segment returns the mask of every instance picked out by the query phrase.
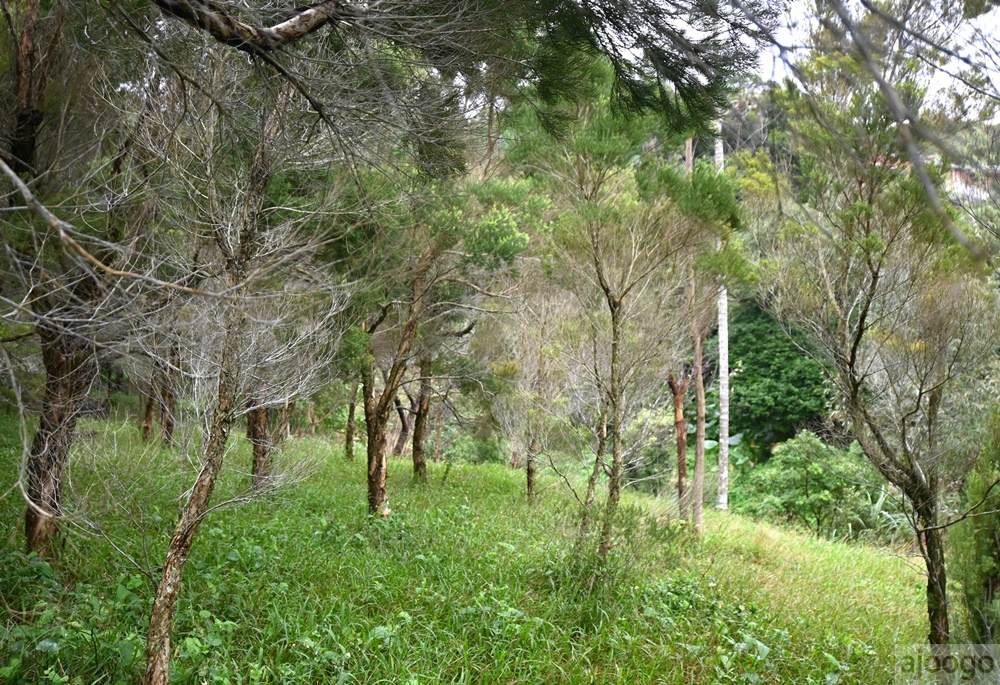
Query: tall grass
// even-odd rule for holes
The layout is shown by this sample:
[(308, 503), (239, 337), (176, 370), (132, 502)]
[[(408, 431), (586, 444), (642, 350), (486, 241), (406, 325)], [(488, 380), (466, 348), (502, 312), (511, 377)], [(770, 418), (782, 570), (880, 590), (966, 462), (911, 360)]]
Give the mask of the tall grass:
[[(737, 683), (884, 683), (890, 681), (894, 646), (919, 641), (922, 626), (920, 578), (902, 561), (880, 550), (823, 542), (730, 516), (710, 515), (704, 542), (695, 544), (671, 519), (664, 503), (636, 495), (625, 499), (616, 555), (591, 589), (585, 581), (595, 569), (586, 551), (575, 544), (575, 507), (556, 482), (543, 482), (539, 506), (527, 506), (520, 476), (499, 465), (472, 466), (432, 464), (428, 485), (413, 484), (407, 462), (390, 464), (391, 517), (387, 521), (366, 516), (363, 462), (345, 463), (338, 449), (319, 439), (291, 440), (283, 460), (287, 465), (307, 458), (318, 465), (313, 475), (264, 500), (214, 512), (200, 530), (185, 580), (174, 638), (173, 672), (177, 683)], [(86, 425), (88, 447), (76, 455), (73, 486), (84, 513), (69, 530), (66, 548), (57, 569), (21, 553), (18, 530), (21, 501), (16, 492), (0, 500), (0, 519), (10, 532), (0, 553), (3, 630), (0, 634), (0, 683), (131, 683), (140, 671), (144, 632), (157, 565), (194, 465), (180, 453), (143, 447), (130, 425), (94, 422)], [(249, 453), (241, 445), (232, 452), (219, 499), (238, 497), (246, 484)], [(3, 483), (14, 482), (17, 454), (9, 421), (0, 432)]]

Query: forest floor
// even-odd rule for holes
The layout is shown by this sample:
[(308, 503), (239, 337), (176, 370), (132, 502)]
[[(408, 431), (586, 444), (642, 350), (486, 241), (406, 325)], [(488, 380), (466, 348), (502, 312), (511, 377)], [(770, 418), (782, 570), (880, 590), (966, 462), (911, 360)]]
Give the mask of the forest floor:
[[(624, 501), (615, 556), (596, 577), (593, 556), (577, 543), (577, 507), (560, 482), (543, 479), (538, 505), (529, 507), (523, 494), (523, 474), (499, 465), (431, 464), (428, 484), (414, 484), (406, 461), (390, 463), (390, 518), (376, 520), (366, 515), (363, 452), (350, 464), (328, 440), (303, 438), (290, 441), (279, 461), (294, 480), (267, 498), (242, 503), (250, 458), (241, 438), (232, 452), (215, 501), (234, 500), (210, 515), (199, 531), (184, 583), (174, 636), (173, 674), (179, 684), (456, 683), (872, 683), (891, 683), (899, 650), (924, 639), (923, 581), (914, 561), (884, 549), (824, 541), (720, 512), (708, 512), (705, 538), (698, 542), (675, 522), (665, 501), (632, 493)], [(192, 480), (195, 449), (152, 449), (141, 444), (133, 424), (87, 421), (68, 481), (75, 511), (58, 565), (22, 555), (22, 499), (14, 486), (20, 454), (16, 421), (0, 418), (0, 600), (0, 683), (133, 683), (141, 669), (144, 633), (158, 566), (178, 510), (178, 498)]]

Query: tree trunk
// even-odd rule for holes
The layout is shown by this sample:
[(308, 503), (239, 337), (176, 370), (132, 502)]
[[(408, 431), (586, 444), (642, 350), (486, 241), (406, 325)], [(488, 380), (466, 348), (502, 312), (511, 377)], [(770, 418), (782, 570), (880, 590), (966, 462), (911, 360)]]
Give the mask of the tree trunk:
[[(369, 513), (387, 517), (390, 512), (387, 503), (386, 485), (387, 469), (387, 428), (393, 405), (407, 368), (409, 351), (416, 335), (425, 300), (428, 275), (438, 256), (437, 247), (430, 247), (421, 257), (415, 267), (411, 289), (411, 297), (405, 322), (400, 331), (400, 336), (391, 367), (385, 375), (385, 386), (381, 394), (375, 398), (375, 361), (365, 367), (362, 382), (368, 441), (368, 495)], [(377, 327), (377, 323), (367, 331), (374, 336)], [(374, 351), (369, 347), (369, 353), (374, 361)]]
[(945, 645), (949, 643), (950, 635), (948, 611), (946, 570), (942, 529), (937, 528), (936, 505), (931, 501), (917, 513), (919, 527), (920, 545), (927, 572), (927, 584), (926, 588), (927, 608), (930, 627), (929, 643), (933, 645)]
[(272, 442), (268, 428), (269, 408), (258, 404), (259, 400), (248, 400), (247, 407), (247, 438), (252, 446), (252, 484), (255, 491), (266, 489), (271, 473)]
[(176, 396), (171, 383), (164, 383), (161, 387), (160, 413), (161, 425), (161, 434), (164, 445), (171, 447), (173, 446), (173, 435), (176, 423)]
[(62, 512), (62, 476), (75, 435), (80, 403), (90, 380), (90, 366), (92, 362), (90, 351), (81, 342), (65, 332), (40, 327), (38, 331), (46, 380), (41, 413), (26, 467), (26, 482), (27, 506), (24, 520), (27, 551), (52, 560), (57, 554), (59, 518)]
[(692, 504), (692, 517), (695, 533), (699, 535), (703, 532), (703, 514), (705, 463), (706, 406), (703, 367), (703, 360), (704, 336), (696, 327), (694, 339), (694, 376), (697, 406), (695, 458), (693, 485), (691, 494)]
[(347, 423), (345, 431), (345, 459), (348, 461), (353, 461), (354, 455), (354, 443), (356, 431), (356, 413), (357, 397), (359, 384), (356, 380), (352, 385), (348, 406), (348, 412)]
[(156, 398), (154, 397), (155, 389), (151, 387), (150, 393), (145, 396), (145, 401), (144, 405), (143, 418), (141, 425), (141, 435), (144, 442), (148, 442), (150, 439), (154, 417), (154, 411), (157, 404)]
[[(146, 666), (141, 685), (170, 685), (171, 634), (184, 571), (196, 533), (209, 508), (215, 484), (223, 466), (228, 440), (235, 418), (237, 392), (239, 381), (241, 343), (246, 333), (245, 316), (238, 303), (227, 303), (223, 325), (224, 334), (215, 406), (203, 452), (201, 468), (170, 540), (160, 582), (156, 590), (147, 633)], [(261, 214), (270, 177), (271, 159), (267, 143), (277, 135), (279, 119), (273, 112), (264, 118), (265, 131), (258, 143), (248, 175), (248, 184), (243, 204), (238, 248), (227, 261), (227, 274), (231, 293), (236, 296), (241, 294), (248, 268), (257, 257), (260, 244)], [(218, 242), (223, 243), (223, 235), (217, 235)]]
[(411, 410), (407, 410), (397, 394), (394, 399), (394, 405), (400, 421), (400, 430), (392, 452), (396, 456), (401, 456), (410, 438), (411, 420), (412, 409), (415, 407), (415, 401), (410, 397)]
[(386, 432), (390, 411), (390, 404), (379, 402), (375, 395), (374, 363), (363, 370), (362, 393), (367, 432), (368, 475), (367, 480), (369, 513), (373, 515), (378, 514), (386, 518), (389, 514), (386, 484), (387, 478)]
[(536, 487), (537, 481), (536, 460), (541, 447), (537, 438), (532, 438), (526, 453), (526, 491), (529, 504), (534, 504), (536, 500)]
[(580, 538), (581, 542), (590, 535), (590, 521), (593, 507), (596, 496), (597, 485), (602, 469), (603, 471), (606, 450), (608, 430), (606, 414), (602, 409), (599, 420), (598, 439), (593, 467), (589, 476), (583, 504), (583, 511), (580, 528)]
[(291, 424), (291, 420), (296, 404), (296, 399), (286, 400), (278, 412), (277, 423), (275, 430), (272, 436), (272, 447), (277, 447), (283, 444), (285, 440), (290, 439), (292, 433)]
[(436, 432), (434, 462), (440, 462), (442, 457), (443, 435), (444, 404), (438, 406)]
[(412, 455), (414, 478), (418, 483), (427, 483), (427, 468), (425, 450), (425, 439), (430, 412), (432, 391), (431, 380), (432, 366), (429, 359), (423, 358), (420, 364), (420, 381), (419, 394), (413, 424), (413, 432)]
[(175, 342), (171, 344), (168, 363), (162, 370), (162, 375), (160, 389), (160, 395), (162, 439), (164, 444), (169, 447), (173, 447), (173, 436), (176, 424), (177, 409), (176, 404), (176, 393), (180, 384), (180, 353), (179, 344)]
[(690, 376), (679, 382), (675, 378), (671, 373), (668, 379), (673, 401), (677, 456), (677, 484), (679, 516), (683, 520), (688, 520), (690, 512), (690, 494), (687, 488), (687, 426), (684, 411), (685, 398), (690, 382)]
[(607, 294), (611, 317), (612, 329), (609, 397), (611, 424), (612, 463), (608, 486), (608, 497), (603, 527), (598, 552), (599, 558), (603, 561), (609, 557), (612, 547), (614, 522), (620, 498), (624, 468), (623, 459), (622, 428), (624, 410), (622, 405), (623, 399), (623, 383), (621, 375), (620, 347), (622, 335), (621, 308), (621, 301)]
[(15, 73), (15, 100), (13, 104), (13, 112), (14, 128), (9, 147), (9, 165), (14, 172), (26, 180), (35, 177), (38, 173), (36, 162), (36, 149), (39, 130), (45, 117), (36, 106), (45, 84), (36, 82), (36, 68), (39, 55), (39, 48), (36, 34), (40, 17), (40, 0), (26, 0), (21, 13), (22, 24), (21, 33), (17, 38), (18, 46), (14, 61)]
[(147, 635), (146, 668), (141, 685), (169, 685), (169, 662), (171, 654), (171, 633), (184, 570), (189, 557), (195, 534), (209, 506), (216, 480), (223, 465), (227, 444), (235, 413), (236, 380), (238, 375), (237, 342), (240, 327), (235, 314), (231, 313), (227, 315), (227, 327), (220, 368), (217, 400), (199, 474), (170, 541), (161, 579), (157, 587)]

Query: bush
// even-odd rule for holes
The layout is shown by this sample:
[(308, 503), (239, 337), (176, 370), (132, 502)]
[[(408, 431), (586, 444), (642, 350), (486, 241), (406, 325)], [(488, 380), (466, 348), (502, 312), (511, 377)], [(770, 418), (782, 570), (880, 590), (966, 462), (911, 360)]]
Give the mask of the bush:
[(905, 521), (895, 502), (879, 484), (883, 480), (867, 462), (855, 443), (849, 450), (842, 450), (825, 443), (810, 431), (802, 431), (794, 438), (780, 445), (769, 460), (738, 476), (731, 493), (731, 500), (734, 510), (759, 518), (781, 523), (791, 523), (823, 537), (856, 539), (864, 537), (875, 537), (885, 541), (897, 539), (907, 531)]

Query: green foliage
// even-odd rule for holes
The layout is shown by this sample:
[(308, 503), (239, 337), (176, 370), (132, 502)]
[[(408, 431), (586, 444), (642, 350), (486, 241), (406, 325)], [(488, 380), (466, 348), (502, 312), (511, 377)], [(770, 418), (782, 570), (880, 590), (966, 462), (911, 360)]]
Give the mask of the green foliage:
[(370, 366), (372, 362), (371, 347), (371, 334), (359, 327), (354, 327), (345, 331), (340, 344), (339, 351), (340, 364), (348, 375), (357, 375), (364, 369)]
[(803, 342), (792, 340), (774, 319), (752, 301), (742, 301), (732, 306), (730, 320), (730, 354), (732, 374), (731, 391), (731, 433), (744, 435), (744, 446), (758, 462), (766, 460), (772, 445), (791, 438), (797, 430), (825, 416), (828, 393), (824, 374), (820, 365), (800, 347)]
[(482, 268), (495, 270), (512, 263), (519, 254), (527, 247), (529, 241), (528, 234), (519, 231), (517, 217), (510, 209), (503, 207), (492, 207), (485, 216), (471, 226), (464, 239), (465, 246), (471, 263)]
[(713, 164), (700, 159), (689, 176), (675, 167), (663, 164), (644, 166), (637, 176), (637, 183), (643, 197), (652, 197), (664, 192), (673, 200), (681, 214), (695, 219), (707, 225), (718, 226), (737, 231), (740, 227), (740, 212), (737, 200), (737, 186), (729, 176), (718, 172)]
[[(864, 548), (820, 543), (731, 516), (722, 519), (707, 511), (708, 532), (703, 546), (693, 547), (660, 501), (625, 493), (615, 554), (593, 590), (576, 581), (589, 563), (575, 551), (576, 503), (563, 495), (552, 479), (542, 478), (538, 505), (524, 506), (522, 475), (499, 465), (430, 464), (430, 487), (411, 484), (406, 462), (392, 461), (393, 514), (387, 521), (366, 516), (362, 500), (364, 469), (348, 463), (323, 440), (299, 439), (287, 443), (292, 456), (318, 459), (319, 472), (275, 498), (215, 512), (203, 523), (184, 580), (173, 639), (172, 678), (181, 685), (273, 685), (279, 683), (327, 685), (344, 682), (445, 683), (629, 682), (664, 685), (704, 682), (830, 683), (837, 673), (843, 682), (888, 682), (895, 643), (913, 643), (922, 626), (918, 576), (897, 559)], [(146, 619), (155, 577), (146, 577), (102, 539), (69, 530), (65, 566), (53, 568), (7, 544), (0, 549), (0, 592), (9, 608), (0, 627), (0, 681), (7, 685), (133, 683), (141, 673)], [(104, 530), (152, 572), (176, 513), (177, 473), (161, 468), (142, 471), (157, 487), (143, 487), (142, 511), (156, 541), (147, 558), (124, 509), (99, 519)], [(133, 426), (90, 421), (85, 430), (109, 435), (107, 452), (126, 475), (140, 455), (126, 440)], [(7, 483), (16, 475), (16, 422), (0, 417), (0, 473)], [(241, 489), (247, 449), (240, 441), (220, 482), (220, 498)], [(0, 521), (13, 530), (23, 509), (19, 498), (0, 499)], [(73, 482), (86, 487), (93, 477), (77, 463)], [(181, 454), (163, 453), (159, 464), (184, 463)], [(848, 591), (859, 601), (842, 602)]]
[(865, 459), (856, 444), (846, 451), (826, 444), (811, 432), (803, 431), (794, 438), (780, 445), (768, 461), (740, 474), (731, 491), (731, 502), (735, 511), (766, 520), (791, 523), (817, 535), (832, 538), (897, 538), (906, 524), (878, 483), (880, 479)]
[(995, 642), (1000, 625), (1000, 514), (1000, 441), (1000, 412), (994, 411), (990, 418), (987, 438), (973, 468), (966, 477), (964, 495), (966, 507), (976, 506), (975, 515), (954, 526), (950, 539), (954, 553), (953, 561), (949, 568), (951, 576), (959, 586), (968, 624), (970, 642), (988, 644)]
[(463, 431), (451, 437), (445, 454), (449, 460), (472, 464), (482, 464), (491, 463), (498, 464), (507, 462), (504, 445), (500, 438), (489, 435), (481, 435)]

